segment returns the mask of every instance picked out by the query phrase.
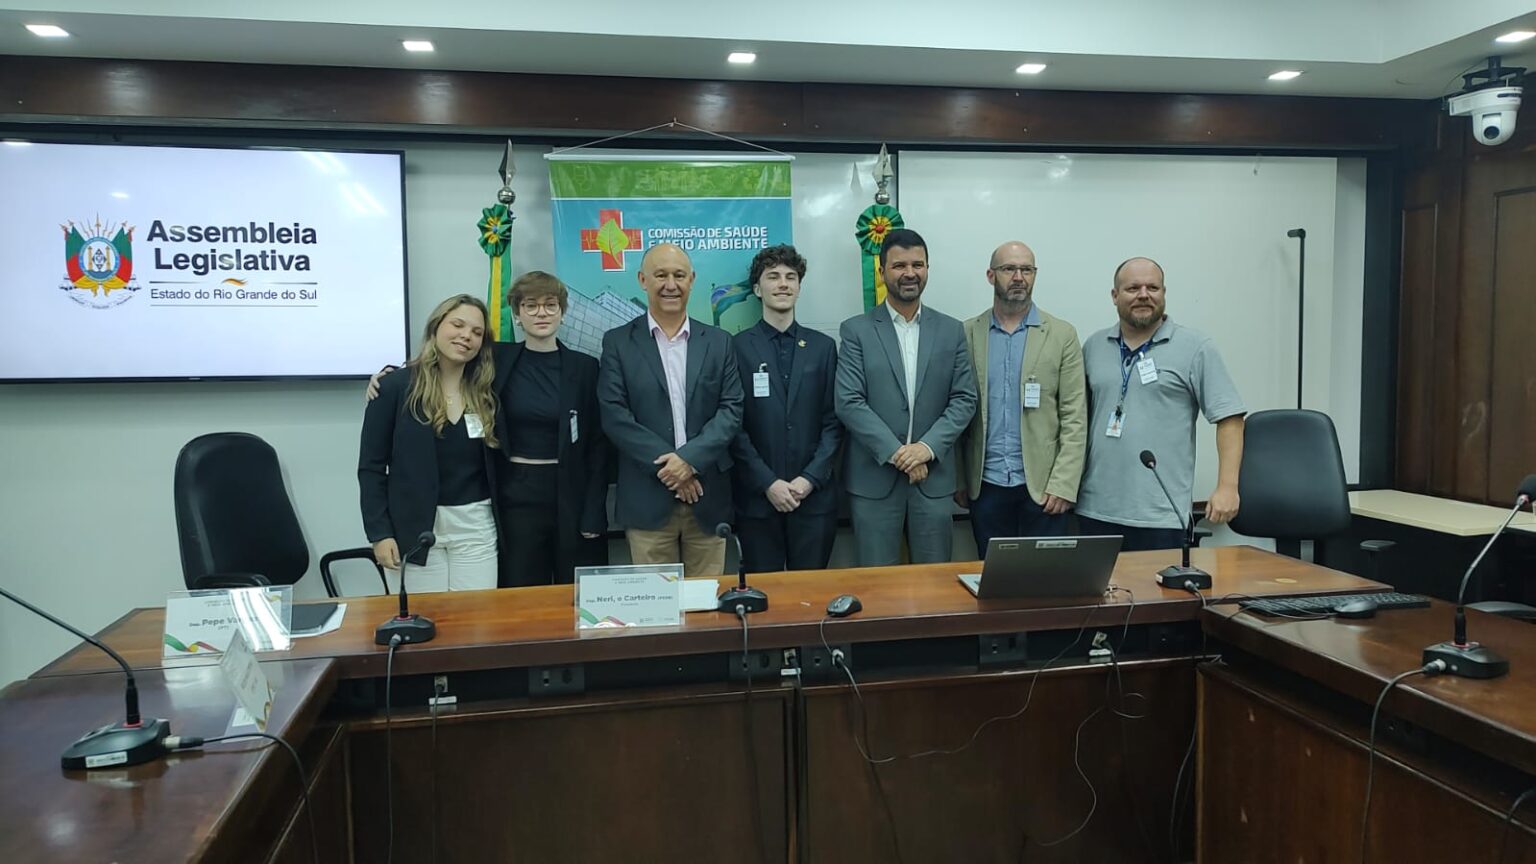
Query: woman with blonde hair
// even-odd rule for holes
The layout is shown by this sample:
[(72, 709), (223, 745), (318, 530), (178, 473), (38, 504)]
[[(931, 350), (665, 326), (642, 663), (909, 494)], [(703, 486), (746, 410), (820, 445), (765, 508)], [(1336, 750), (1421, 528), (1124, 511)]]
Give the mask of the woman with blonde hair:
[[(486, 339), (487, 308), (482, 300), (462, 293), (439, 304), (428, 319), (422, 346), (403, 374), (387, 376), (379, 382), (379, 397), (368, 403), (363, 423), (358, 471), (364, 527), (379, 565), (399, 570), (403, 553), (410, 555), (409, 589), (415, 591), (466, 590), (497, 587), (497, 529), (493, 495), (496, 487), (494, 449), (498, 448), (494, 365), (490, 340)], [(437, 542), (428, 550), (418, 548), (420, 534), (431, 531)]]

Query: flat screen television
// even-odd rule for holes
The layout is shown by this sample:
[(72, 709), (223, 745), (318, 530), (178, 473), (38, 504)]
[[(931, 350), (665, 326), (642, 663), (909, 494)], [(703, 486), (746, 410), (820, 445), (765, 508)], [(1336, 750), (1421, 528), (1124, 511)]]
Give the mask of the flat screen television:
[(378, 152), (90, 144), (7, 141), (0, 144), (0, 317), (9, 332), (0, 342), (0, 382), (144, 380), (334, 378), (364, 376), (405, 355), (409, 343), (402, 152)]

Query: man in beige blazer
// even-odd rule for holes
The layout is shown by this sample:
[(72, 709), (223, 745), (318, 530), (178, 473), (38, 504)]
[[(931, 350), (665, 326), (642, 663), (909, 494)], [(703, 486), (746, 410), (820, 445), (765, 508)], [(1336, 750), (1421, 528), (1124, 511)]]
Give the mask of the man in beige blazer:
[(995, 249), (986, 274), (994, 289), (993, 308), (963, 323), (978, 388), (978, 409), (962, 439), (958, 504), (970, 508), (972, 529), (981, 557), (991, 537), (1056, 536), (1067, 534), (1067, 511), (1074, 505), (1084, 467), (1088, 411), (1082, 349), (1074, 326), (1041, 310), (1031, 298), (1037, 271), (1033, 250), (1016, 240)]

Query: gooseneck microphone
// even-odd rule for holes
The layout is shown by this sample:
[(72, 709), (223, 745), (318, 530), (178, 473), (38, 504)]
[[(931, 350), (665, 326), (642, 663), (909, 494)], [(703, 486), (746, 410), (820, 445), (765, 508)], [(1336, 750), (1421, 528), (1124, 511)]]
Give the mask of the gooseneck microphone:
[(1517, 490), (1515, 505), (1501, 526), (1491, 537), (1466, 571), (1460, 584), (1455, 612), (1453, 641), (1435, 644), (1424, 649), (1422, 657), (1425, 664), (1438, 660), (1444, 660), (1447, 674), (1479, 679), (1494, 678), (1507, 674), (1510, 666), (1507, 659), (1482, 645), (1468, 640), (1464, 602), (1464, 595), (1471, 576), (1498, 538), (1522, 509), (1536, 499), (1536, 474), (1526, 476)]
[(417, 643), (429, 641), (436, 636), (435, 624), (431, 619), (409, 612), (405, 573), (408, 560), (419, 551), (428, 550), (435, 544), (435, 536), (430, 530), (420, 534), (415, 548), (401, 558), (399, 601), (399, 615), (377, 626), (375, 633), (375, 644), (388, 645), (396, 635), (401, 643)]
[(61, 765), (66, 769), (92, 769), (132, 765), (151, 761), (166, 751), (161, 741), (170, 733), (169, 720), (153, 718), (146, 721), (141, 718), (136, 680), (129, 665), (117, 652), (95, 638), (0, 587), (0, 594), (40, 617), (78, 637), (109, 655), (122, 669), (126, 677), (125, 721), (98, 728), (85, 734), (64, 751)]
[(739, 537), (735, 533), (729, 523), (722, 522), (715, 527), (716, 537), (733, 539), (738, 553), (738, 585), (723, 592), (719, 596), (718, 611), (734, 613), (738, 612), (751, 613), (766, 611), (768, 607), (768, 598), (764, 592), (748, 586), (746, 582), (746, 565), (742, 555)]
[(1190, 551), (1193, 544), (1194, 522), (1193, 512), (1186, 518), (1159, 474), (1155, 454), (1148, 449), (1140, 452), (1140, 462), (1152, 472), (1158, 484), (1181, 523), (1182, 542), (1181, 547), (1182, 552), (1181, 565), (1171, 565), (1159, 571), (1155, 580), (1160, 586), (1179, 589), (1208, 589), (1212, 587), (1212, 577), (1205, 571), (1191, 565)]

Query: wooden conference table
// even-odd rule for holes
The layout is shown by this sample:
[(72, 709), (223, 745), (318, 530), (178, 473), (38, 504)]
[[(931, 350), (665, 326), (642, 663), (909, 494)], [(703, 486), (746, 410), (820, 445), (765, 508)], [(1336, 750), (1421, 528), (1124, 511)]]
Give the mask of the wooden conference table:
[[(759, 861), (1167, 861), (1175, 782), (1196, 725), (1196, 661), (1233, 637), (1209, 599), (1377, 591), (1377, 584), (1243, 546), (1194, 550), (1216, 583), (1206, 599), (1158, 588), (1151, 576), (1178, 552), (1122, 554), (1104, 602), (977, 601), (954, 579), (976, 563), (754, 575), (773, 607), (749, 620), (751, 690), (742, 671), (742, 629), (734, 616), (692, 612), (681, 627), (636, 632), (576, 631), (569, 586), (413, 597), (413, 609), (436, 619), (438, 639), (396, 652), (385, 721), (385, 649), (372, 644), (372, 630), (393, 611), (393, 598), (351, 598), (343, 628), (263, 661), (278, 688), (271, 730), (298, 746), (311, 776), (310, 794), (322, 860), (376, 862), (393, 855), (400, 861)], [(121, 709), (121, 675), (95, 650), (83, 645), (0, 693), (0, 727), (12, 730), (0, 754), (0, 861), (310, 861), (310, 835), (287, 754), (257, 744), (224, 744), (115, 772), (63, 772), (57, 756), (82, 731), (114, 720)], [(141, 608), (101, 633), (140, 673), (145, 715), (170, 718), (175, 735), (223, 734), (233, 703), (208, 667), (159, 669), (163, 610)], [(865, 611), (851, 618), (823, 621), (825, 603), (842, 592), (860, 595)], [(432, 716), (425, 704), (439, 677), (459, 703)], [(825, 642), (848, 653), (859, 691), (828, 660)], [(1201, 799), (1201, 844), (1219, 834), (1208, 796)], [(1201, 745), (1199, 783), (1210, 787), (1213, 746)], [(1172, 838), (1187, 858), (1193, 815)], [(1091, 644), (1113, 645), (1115, 663), (1088, 656)], [(1481, 721), (1467, 719), (1447, 735), (1459, 737)], [(1352, 699), (1370, 687), (1343, 681)]]

